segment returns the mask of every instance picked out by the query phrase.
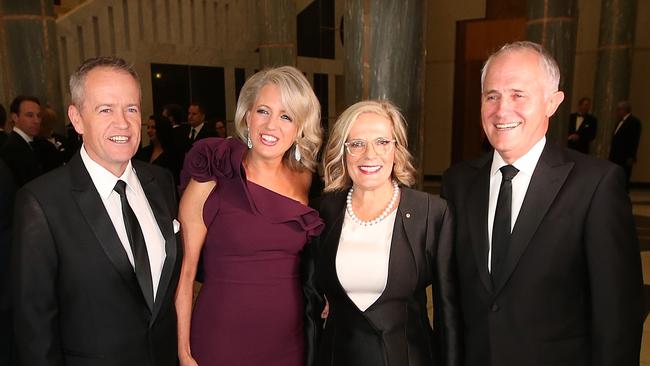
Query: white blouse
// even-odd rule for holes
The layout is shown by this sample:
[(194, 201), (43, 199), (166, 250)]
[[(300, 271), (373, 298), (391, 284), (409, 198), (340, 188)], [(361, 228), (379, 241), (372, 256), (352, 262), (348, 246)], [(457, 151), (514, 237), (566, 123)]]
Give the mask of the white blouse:
[(336, 260), (336, 270), (339, 281), (350, 298), (360, 310), (364, 311), (372, 305), (382, 294), (386, 286), (388, 274), (389, 257), (393, 231), (397, 210), (395, 210), (383, 220), (373, 226), (362, 226), (352, 220), (346, 212), (341, 232)]

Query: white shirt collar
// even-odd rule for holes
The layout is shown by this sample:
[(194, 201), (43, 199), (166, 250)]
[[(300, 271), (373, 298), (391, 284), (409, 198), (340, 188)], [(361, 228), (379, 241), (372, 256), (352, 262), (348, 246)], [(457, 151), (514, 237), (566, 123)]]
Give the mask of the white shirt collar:
[[(531, 177), (544, 148), (546, 140), (544, 135), (528, 152), (518, 159), (512, 164), (515, 168)], [(494, 151), (491, 168), (491, 175), (496, 175), (501, 167), (508, 165), (495, 149)]]
[(33, 141), (33, 138), (27, 134), (19, 128), (14, 126), (13, 128), (13, 132), (14, 131), (20, 135), (25, 141), (29, 143)]
[(206, 122), (203, 122), (201, 123), (195, 127), (191, 127), (190, 125), (190, 131), (193, 128), (196, 132), (194, 133), (198, 134), (200, 130), (201, 130), (205, 123)]
[(83, 144), (80, 150), (81, 158), (101, 198), (105, 201), (111, 195), (118, 180), (122, 180), (126, 182), (127, 186), (134, 190), (135, 180), (137, 177), (132, 166), (131, 161), (129, 161), (124, 173), (119, 177), (117, 177), (112, 173), (93, 160), (88, 154)]

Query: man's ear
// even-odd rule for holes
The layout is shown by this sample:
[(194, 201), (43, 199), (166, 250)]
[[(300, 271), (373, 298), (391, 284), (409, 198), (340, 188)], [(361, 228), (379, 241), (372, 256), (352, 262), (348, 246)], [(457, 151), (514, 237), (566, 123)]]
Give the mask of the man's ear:
[(11, 119), (14, 125), (17, 123), (18, 119), (18, 115), (15, 113), (11, 113)]
[(546, 110), (546, 116), (549, 118), (555, 113), (557, 109), (564, 99), (564, 93), (561, 91), (556, 91), (548, 98)]
[(83, 125), (81, 115), (79, 110), (75, 105), (71, 104), (68, 108), (68, 116), (75, 130), (78, 134), (83, 135)]

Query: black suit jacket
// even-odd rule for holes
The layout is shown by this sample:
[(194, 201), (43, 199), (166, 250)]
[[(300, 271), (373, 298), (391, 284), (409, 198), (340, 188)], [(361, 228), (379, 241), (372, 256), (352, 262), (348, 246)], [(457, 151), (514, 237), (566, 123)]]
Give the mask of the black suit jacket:
[(474, 161), (462, 163), (449, 169), (443, 176), (442, 195), (450, 201), (456, 218), (456, 248), (464, 324), (465, 365), (528, 365), (606, 366), (638, 365), (643, 318), (641, 265), (636, 231), (621, 169), (608, 162), (558, 147), (547, 142), (533, 174), (511, 236), (511, 243), (504, 264), (504, 274), (499, 282), (492, 283), (487, 267), (488, 255), (488, 212), (489, 180), (492, 152)]
[(135, 274), (108, 214), (78, 153), (68, 164), (31, 182), (20, 190), (16, 199), (15, 234), (13, 262), (14, 286), (15, 331), (21, 365), (31, 366), (72, 365), (104, 366), (143, 365), (156, 366), (177, 364), (176, 321), (174, 297), (181, 261), (180, 237), (173, 231), (172, 219), (177, 215), (177, 205), (173, 181), (169, 173), (156, 167), (133, 160), (133, 165), (164, 238), (166, 255), (154, 306), (150, 311), (138, 284)]
[(610, 151), (609, 160), (621, 166), (631, 166), (636, 159), (641, 132), (641, 123), (639, 119), (632, 115), (630, 115), (625, 120), (617, 132), (614, 133), (612, 140)]
[(207, 121), (205, 121), (203, 126), (195, 137), (193, 141), (189, 139), (190, 131), (192, 127), (188, 124), (183, 124), (173, 130), (174, 138), (176, 141), (177, 148), (181, 149), (185, 152), (189, 151), (193, 145), (193, 143), (199, 140), (210, 137), (218, 137), (216, 130), (212, 124)]
[[(345, 212), (346, 192), (325, 195), (321, 201), (320, 214), (326, 224), (326, 229), (315, 244), (315, 272), (317, 295), (308, 293), (307, 322), (308, 339), (319, 337), (318, 319), (322, 308), (318, 302), (318, 294), (325, 294), (329, 303), (329, 315), (318, 341), (315, 365), (360, 366), (404, 366), (459, 365), (460, 350), (459, 321), (452, 257), (452, 219), (445, 200), (403, 187), (393, 231), (386, 288), (378, 300), (363, 312), (352, 302), (339, 282), (336, 271), (336, 257)], [(430, 327), (426, 304), (426, 286), (433, 284), (435, 333)]]
[(21, 186), (42, 174), (44, 169), (38, 155), (22, 137), (17, 132), (12, 131), (8, 136), (4, 144), (0, 149), (0, 158), (4, 159), (9, 168), (12, 172), (17, 185)]
[(576, 133), (580, 136), (577, 141), (568, 141), (568, 147), (586, 154), (589, 154), (589, 143), (595, 138), (597, 129), (597, 119), (592, 114), (587, 114), (583, 116), (583, 121), (578, 129), (576, 129), (576, 122), (578, 113), (572, 113), (570, 116), (568, 132), (569, 135)]
[(13, 204), (16, 187), (11, 172), (2, 159), (0, 159), (0, 365), (13, 365), (11, 358), (11, 347), (13, 342), (12, 331), (12, 319), (10, 306), (9, 287), (10, 283), (9, 278), (9, 261), (11, 245), (11, 234), (13, 214)]

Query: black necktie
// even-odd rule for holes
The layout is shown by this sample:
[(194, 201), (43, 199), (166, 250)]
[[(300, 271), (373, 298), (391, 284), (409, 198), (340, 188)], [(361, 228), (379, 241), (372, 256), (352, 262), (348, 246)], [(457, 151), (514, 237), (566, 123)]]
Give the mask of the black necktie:
[(503, 268), (503, 264), (508, 250), (511, 232), (512, 191), (512, 180), (520, 170), (511, 165), (506, 165), (500, 168), (502, 179), (499, 191), (495, 213), (492, 234), (491, 273), (494, 282), (497, 282), (498, 277)]
[(191, 128), (190, 139), (190, 141), (194, 141), (196, 133), (196, 132), (195, 128)]
[(125, 227), (134, 258), (136, 278), (140, 286), (150, 311), (153, 307), (153, 286), (149, 258), (142, 230), (136, 217), (131, 207), (128, 202), (126, 194), (126, 183), (122, 180), (118, 180), (115, 186), (114, 190), (118, 193), (120, 197)]

